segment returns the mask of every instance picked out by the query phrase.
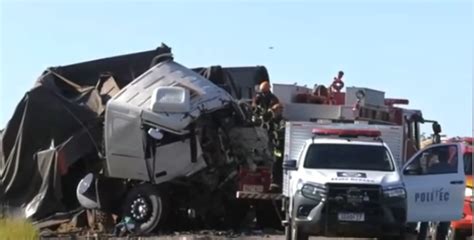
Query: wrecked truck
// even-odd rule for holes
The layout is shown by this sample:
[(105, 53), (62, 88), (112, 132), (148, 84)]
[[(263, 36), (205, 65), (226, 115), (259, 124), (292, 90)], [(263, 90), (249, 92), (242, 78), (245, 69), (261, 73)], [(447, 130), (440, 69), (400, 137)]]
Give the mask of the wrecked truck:
[(264, 67), (246, 68), (200, 68), (190, 69), (174, 61), (170, 48), (164, 45), (155, 50), (93, 61), (71, 66), (50, 68), (44, 72), (33, 89), (28, 92), (17, 107), (2, 135), (2, 152), (0, 192), (0, 201), (20, 210), (21, 215), (34, 219), (41, 219), (59, 212), (66, 212), (76, 208), (97, 209), (133, 219), (136, 233), (149, 233), (161, 225), (182, 223), (191, 220), (211, 228), (238, 226), (246, 217), (248, 204), (234, 198), (239, 187), (238, 176), (243, 170), (252, 172), (262, 167), (267, 168), (274, 164), (266, 130), (254, 126), (251, 121), (251, 111), (247, 104), (253, 94), (254, 86), (269, 79)]
[[(227, 217), (234, 221), (239, 218), (234, 214), (241, 214), (240, 210), (233, 214), (228, 211), (232, 204), (226, 204), (232, 201), (237, 188), (235, 180), (240, 166), (245, 166), (251, 169), (271, 164), (272, 160), (267, 147), (268, 141), (264, 129), (253, 127), (250, 123), (239, 104), (230, 94), (203, 77), (171, 60), (167, 60), (158, 64), (140, 76), (109, 100), (105, 110), (104, 128), (105, 158), (102, 177), (122, 179), (111, 185), (127, 188), (123, 192), (125, 199), (120, 205), (123, 209), (122, 215), (130, 216), (138, 224), (140, 232), (149, 232), (159, 224), (172, 209), (184, 208), (186, 214), (193, 216), (197, 215), (206, 218), (206, 212), (212, 212), (208, 220), (212, 221), (216, 218)], [(89, 173), (80, 183), (77, 189), (77, 197), (82, 206), (90, 209), (103, 208), (114, 203), (117, 198), (111, 199), (108, 203), (105, 199), (110, 192), (95, 185), (94, 173)], [(216, 210), (220, 207), (225, 208), (220, 216)]]

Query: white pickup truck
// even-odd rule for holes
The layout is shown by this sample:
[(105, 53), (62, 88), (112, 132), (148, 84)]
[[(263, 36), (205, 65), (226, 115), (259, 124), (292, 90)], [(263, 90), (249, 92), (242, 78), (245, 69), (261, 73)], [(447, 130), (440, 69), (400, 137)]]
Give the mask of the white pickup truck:
[[(403, 239), (407, 224), (428, 221), (451, 221), (462, 217), (464, 192), (465, 188), (461, 147), (456, 144), (436, 144), (416, 153), (409, 161), (402, 165), (400, 159), (396, 137), (402, 130), (395, 126), (352, 124), (322, 124), (311, 122), (287, 122), (286, 129), (285, 158), (283, 163), (284, 173), (283, 193), (285, 200), (284, 208), (286, 215), (285, 225), (287, 239), (307, 239), (311, 235), (330, 236), (373, 237), (384, 239)], [(435, 164), (427, 167), (426, 162), (434, 159)]]

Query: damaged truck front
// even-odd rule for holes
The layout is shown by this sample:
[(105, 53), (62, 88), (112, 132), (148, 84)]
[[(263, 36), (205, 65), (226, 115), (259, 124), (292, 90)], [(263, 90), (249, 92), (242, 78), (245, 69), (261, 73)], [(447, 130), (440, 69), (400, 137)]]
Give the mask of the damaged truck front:
[(173, 221), (178, 222), (181, 217), (207, 223), (215, 227), (228, 224), (234, 225), (245, 217), (245, 213), (234, 197), (238, 187), (237, 174), (241, 167), (256, 169), (261, 166), (270, 166), (272, 162), (265, 130), (252, 126), (244, 103), (237, 101), (231, 94), (194, 71), (174, 62), (172, 57), (160, 62), (138, 77), (110, 99), (106, 105), (104, 123), (104, 152), (103, 167), (85, 176), (78, 185), (76, 194), (81, 205), (89, 209), (100, 209), (118, 213), (123, 217), (130, 217), (135, 225), (135, 232), (148, 233), (155, 229), (158, 225)]
[(235, 198), (241, 172), (272, 167), (272, 157), (266, 130), (253, 126), (248, 103), (255, 90), (254, 86), (269, 78), (265, 68), (260, 66), (223, 68), (219, 66), (189, 69), (175, 62), (168, 47), (164, 45), (154, 50), (106, 58), (65, 66), (48, 68), (25, 95), (17, 106), (13, 115), (1, 135), (0, 162), (0, 207), (7, 206), (17, 214), (38, 222), (63, 216), (71, 216), (83, 209), (96, 209), (117, 215), (122, 219), (131, 219), (137, 233), (149, 233), (161, 225), (180, 228), (180, 225), (210, 228), (235, 227), (245, 219), (249, 204)]

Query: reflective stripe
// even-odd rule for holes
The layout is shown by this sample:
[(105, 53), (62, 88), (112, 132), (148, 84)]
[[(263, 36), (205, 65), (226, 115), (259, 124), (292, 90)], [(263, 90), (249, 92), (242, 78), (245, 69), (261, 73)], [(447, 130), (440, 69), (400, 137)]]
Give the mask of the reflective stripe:
[(277, 150), (274, 150), (274, 155), (277, 157), (281, 157), (282, 155), (281, 151)]
[(236, 194), (236, 198), (241, 199), (253, 199), (270, 200), (274, 199), (275, 200), (281, 200), (283, 197), (283, 195), (278, 193), (264, 193), (250, 192), (238, 191)]

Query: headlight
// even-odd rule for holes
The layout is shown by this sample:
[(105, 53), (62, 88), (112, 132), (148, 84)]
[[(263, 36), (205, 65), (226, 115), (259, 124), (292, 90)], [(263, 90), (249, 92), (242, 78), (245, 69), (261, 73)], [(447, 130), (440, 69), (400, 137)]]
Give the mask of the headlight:
[(384, 191), (385, 196), (392, 198), (393, 197), (397, 197), (406, 198), (406, 190), (404, 188), (400, 187), (396, 188), (386, 189)]
[(325, 196), (325, 190), (323, 186), (319, 186), (310, 184), (306, 184), (302, 186), (301, 191), (301, 192), (304, 197), (319, 201)]
[(472, 189), (473, 188), (465, 188), (465, 196), (468, 197), (472, 197), (473, 194), (471, 193), (473, 192)]

